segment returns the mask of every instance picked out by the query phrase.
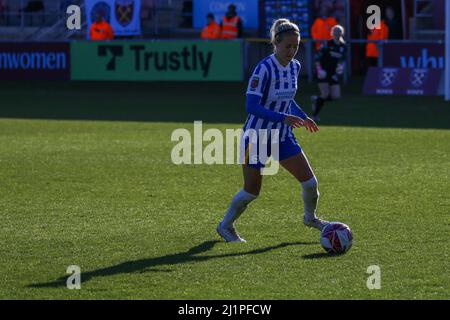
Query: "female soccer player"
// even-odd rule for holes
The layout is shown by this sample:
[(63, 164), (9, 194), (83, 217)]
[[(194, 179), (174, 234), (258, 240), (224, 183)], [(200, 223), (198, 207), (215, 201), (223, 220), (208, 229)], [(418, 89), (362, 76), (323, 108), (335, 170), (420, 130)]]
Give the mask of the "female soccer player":
[[(271, 145), (275, 142), (278, 146), (278, 156), (276, 160), (300, 182), (303, 190), (302, 195), (304, 203), (304, 215), (303, 224), (322, 230), (327, 222), (317, 218), (315, 214), (319, 196), (317, 179), (305, 155), (293, 135), (292, 128), (304, 127), (311, 132), (315, 132), (319, 130), (315, 122), (306, 115), (294, 100), (297, 87), (297, 79), (302, 65), (294, 58), (298, 50), (300, 39), (299, 27), (286, 19), (278, 19), (273, 24), (271, 30), (271, 41), (274, 47), (274, 53), (261, 61), (256, 67), (250, 79), (247, 91), (246, 109), (248, 113), (247, 121), (244, 126), (244, 138), (246, 158), (243, 164), (244, 187), (234, 197), (223, 219), (218, 225), (216, 230), (221, 237), (228, 242), (246, 242), (235, 230), (234, 223), (247, 207), (249, 203), (257, 198), (260, 192), (262, 181), (261, 169), (266, 165), (258, 153), (258, 158), (251, 161), (248, 157), (251, 147), (258, 148), (259, 144), (246, 136), (246, 132), (253, 131), (277, 129), (279, 134), (269, 137), (265, 145)], [(258, 136), (258, 140), (263, 138)]]
[(339, 99), (341, 95), (340, 84), (340, 78), (344, 71), (345, 55), (345, 42), (343, 38), (344, 32), (344, 28), (340, 25), (336, 25), (332, 28), (331, 32), (333, 39), (327, 41), (325, 45), (321, 47), (315, 58), (318, 84), (320, 92), (320, 97), (312, 96), (313, 102), (312, 108), (313, 112), (313, 120), (318, 122), (319, 118), (318, 116), (326, 100), (335, 100)]

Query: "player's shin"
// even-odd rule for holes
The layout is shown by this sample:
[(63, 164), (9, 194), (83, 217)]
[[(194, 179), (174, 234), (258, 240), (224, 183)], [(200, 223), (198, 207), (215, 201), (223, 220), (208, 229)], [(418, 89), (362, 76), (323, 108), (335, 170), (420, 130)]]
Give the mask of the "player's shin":
[(304, 215), (307, 220), (312, 220), (316, 218), (316, 214), (315, 214), (318, 202), (319, 197), (318, 184), (317, 180), (315, 176), (308, 180), (301, 183), (302, 187), (302, 196), (304, 204)]
[(325, 100), (321, 97), (319, 96), (315, 101), (315, 105), (314, 112), (313, 116), (318, 116), (325, 102)]
[(250, 202), (256, 199), (258, 196), (251, 194), (247, 192), (242, 188), (233, 198), (229, 207), (221, 223), (223, 227), (228, 228), (232, 226), (233, 224), (245, 210)]

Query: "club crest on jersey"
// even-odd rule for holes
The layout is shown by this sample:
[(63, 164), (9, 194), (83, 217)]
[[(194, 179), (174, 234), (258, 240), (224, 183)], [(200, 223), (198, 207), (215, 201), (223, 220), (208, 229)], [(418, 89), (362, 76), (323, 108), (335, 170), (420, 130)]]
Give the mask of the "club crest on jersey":
[(253, 91), (255, 91), (259, 84), (259, 77), (253, 77), (250, 85), (250, 89)]
[(134, 0), (116, 0), (115, 3), (115, 12), (116, 18), (119, 23), (122, 27), (126, 27), (132, 21), (134, 12)]

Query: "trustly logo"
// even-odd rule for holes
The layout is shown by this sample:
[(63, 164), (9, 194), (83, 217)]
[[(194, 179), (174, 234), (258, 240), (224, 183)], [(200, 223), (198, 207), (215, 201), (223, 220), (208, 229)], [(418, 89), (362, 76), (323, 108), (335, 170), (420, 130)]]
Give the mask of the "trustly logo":
[(116, 61), (117, 57), (122, 57), (123, 55), (123, 46), (121, 45), (106, 45), (104, 46), (102, 45), (98, 47), (98, 56), (102, 56), (100, 57), (111, 55), (111, 58), (106, 65), (106, 69), (110, 71), (112, 71), (116, 70)]
[(131, 68), (137, 71), (177, 71), (181, 70), (189, 72), (194, 72), (201, 71), (202, 77), (207, 77), (209, 73), (213, 57), (212, 51), (204, 50), (199, 50), (196, 45), (186, 46), (178, 50), (169, 50), (165, 51), (159, 50), (151, 50), (151, 48), (144, 45), (98, 45), (98, 56), (102, 57), (106, 56), (110, 57), (106, 65), (107, 71), (114, 71), (117, 67), (117, 60), (125, 55), (125, 50), (130, 51), (133, 56)]

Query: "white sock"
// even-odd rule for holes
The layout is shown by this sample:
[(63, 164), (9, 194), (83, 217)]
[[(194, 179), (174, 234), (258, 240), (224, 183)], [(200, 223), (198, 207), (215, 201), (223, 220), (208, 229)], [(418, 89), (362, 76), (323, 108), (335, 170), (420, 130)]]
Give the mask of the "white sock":
[(304, 214), (307, 220), (311, 220), (316, 218), (315, 214), (318, 202), (319, 196), (318, 186), (318, 182), (315, 176), (308, 180), (301, 183), (302, 187), (302, 196), (304, 204)]
[(245, 210), (250, 202), (258, 197), (247, 192), (242, 188), (233, 198), (229, 207), (221, 223), (223, 227), (227, 228), (232, 227), (233, 224)]

